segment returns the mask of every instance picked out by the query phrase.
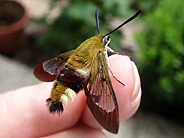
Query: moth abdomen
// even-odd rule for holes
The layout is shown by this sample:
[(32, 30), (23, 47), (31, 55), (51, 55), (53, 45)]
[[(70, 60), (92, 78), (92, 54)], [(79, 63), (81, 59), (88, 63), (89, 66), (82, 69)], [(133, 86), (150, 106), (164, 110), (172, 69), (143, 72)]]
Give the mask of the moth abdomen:
[(49, 106), (49, 110), (51, 113), (55, 113), (55, 112), (59, 113), (63, 111), (64, 110), (63, 105), (66, 105), (69, 101), (70, 100), (74, 100), (75, 96), (76, 96), (76, 92), (70, 88), (67, 87), (60, 83), (55, 80), (53, 84), (53, 88), (51, 90), (50, 98), (49, 98), (46, 100), (47, 104), (48, 108)]
[(57, 77), (57, 81), (67, 87), (73, 90), (77, 93), (81, 90), (83, 89), (83, 82), (85, 79), (81, 74), (74, 70), (70, 68), (65, 66), (64, 69), (63, 68)]
[(59, 113), (63, 111), (63, 106), (61, 102), (59, 101), (52, 101), (51, 97), (50, 99), (49, 97), (46, 101), (49, 108), (50, 113), (55, 113), (55, 112)]
[(59, 113), (63, 111), (63, 105), (65, 105), (67, 104), (69, 100), (74, 100), (75, 97), (78, 92), (84, 88), (84, 87), (87, 83), (86, 79), (78, 72), (68, 67), (64, 67), (59, 73), (56, 78), (56, 79), (53, 83), (53, 88), (51, 89), (51, 93), (50, 98), (47, 99), (47, 104), (51, 113), (57, 112)]

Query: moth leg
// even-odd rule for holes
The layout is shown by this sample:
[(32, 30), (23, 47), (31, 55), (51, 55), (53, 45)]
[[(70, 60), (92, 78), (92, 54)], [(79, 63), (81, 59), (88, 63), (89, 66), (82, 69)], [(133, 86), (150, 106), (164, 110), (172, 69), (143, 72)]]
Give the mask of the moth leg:
[(117, 52), (112, 49), (111, 48), (107, 46), (108, 47), (106, 47), (108, 52), (112, 54), (124, 55), (125, 54), (121, 52)]
[(113, 77), (114, 78), (121, 84), (124, 86), (126, 85), (123, 83), (118, 79), (116, 77), (113, 73), (109, 67), (108, 68), (108, 69), (112, 75)]

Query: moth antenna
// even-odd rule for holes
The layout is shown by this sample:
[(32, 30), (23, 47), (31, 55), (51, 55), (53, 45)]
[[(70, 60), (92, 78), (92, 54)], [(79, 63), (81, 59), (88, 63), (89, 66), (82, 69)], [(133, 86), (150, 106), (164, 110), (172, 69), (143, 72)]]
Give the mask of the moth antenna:
[(98, 35), (100, 33), (99, 22), (98, 10), (96, 8), (95, 15), (96, 24)]
[(106, 34), (105, 35), (104, 37), (108, 35), (109, 35), (117, 30), (129, 22), (137, 17), (141, 12), (141, 10), (140, 10), (132, 16), (124, 22), (121, 24), (116, 28), (110, 32)]

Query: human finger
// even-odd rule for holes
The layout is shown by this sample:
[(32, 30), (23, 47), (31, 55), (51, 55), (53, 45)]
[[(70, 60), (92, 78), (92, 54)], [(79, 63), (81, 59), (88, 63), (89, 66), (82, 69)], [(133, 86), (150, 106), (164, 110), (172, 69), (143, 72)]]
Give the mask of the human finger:
[(0, 127), (1, 129), (0, 136), (5, 137), (28, 137), (33, 137), (44, 136), (68, 129), (74, 126), (78, 121), (84, 109), (85, 105), (85, 97), (83, 93), (79, 93), (76, 97), (74, 102), (70, 102), (65, 106), (65, 110), (61, 115), (55, 114), (50, 114), (46, 105), (46, 100), (49, 96), (51, 87), (50, 83), (42, 83), (40, 84), (26, 87), (19, 89), (0, 95), (0, 107), (1, 105), (0, 116), (1, 120)]

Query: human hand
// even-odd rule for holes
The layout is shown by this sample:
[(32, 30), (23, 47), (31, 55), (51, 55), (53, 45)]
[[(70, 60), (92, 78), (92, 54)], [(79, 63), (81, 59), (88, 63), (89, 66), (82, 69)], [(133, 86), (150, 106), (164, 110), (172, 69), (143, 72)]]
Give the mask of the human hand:
[[(45, 100), (49, 97), (52, 84), (50, 83), (42, 83), (40, 84), (26, 87), (19, 89), (0, 95), (0, 116), (1, 120), (0, 127), (0, 137), (39, 137), (43, 136), (52, 137), (72, 137), (79, 138), (86, 137), (90, 138), (105, 137), (104, 133), (102, 132), (102, 128), (94, 118), (86, 104), (86, 97), (83, 91), (78, 93), (74, 100), (66, 105), (63, 112), (60, 116), (56, 114), (49, 114), (46, 104)], [(119, 108), (120, 120), (121, 122), (131, 117), (137, 110), (139, 106), (141, 97), (140, 79), (135, 65), (127, 56), (114, 55), (109, 57), (110, 68), (116, 78), (125, 84), (125, 86), (123, 86), (113, 78), (111, 77), (112, 82), (115, 93), (117, 98)]]

